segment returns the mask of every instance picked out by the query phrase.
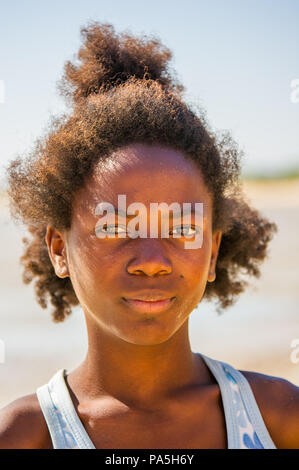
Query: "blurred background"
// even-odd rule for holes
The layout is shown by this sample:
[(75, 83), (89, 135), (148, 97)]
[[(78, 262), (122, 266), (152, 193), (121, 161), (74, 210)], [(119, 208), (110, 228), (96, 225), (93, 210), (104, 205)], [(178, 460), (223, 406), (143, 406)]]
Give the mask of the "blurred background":
[(25, 228), (11, 222), (5, 190), (5, 166), (18, 154), (25, 155), (47, 126), (50, 116), (65, 111), (64, 103), (57, 93), (56, 82), (61, 77), (64, 61), (73, 58), (80, 44), (79, 28), (92, 19), (113, 24), (117, 31), (128, 30), (137, 35), (143, 34), (157, 36), (173, 53), (172, 65), (186, 89), (186, 100), (206, 110), (211, 127), (216, 130), (229, 130), (243, 151), (242, 174), (244, 190), (252, 204), (279, 227), (269, 247), (268, 258), (261, 266), (261, 278), (249, 280), (250, 286), (233, 307), (227, 309), (220, 317), (215, 311), (215, 304), (203, 302), (190, 316), (190, 339), (193, 350), (227, 362), (239, 369), (256, 371), (285, 378), (299, 385), (299, 335), (299, 33), (299, 0), (222, 0), (173, 2), (169, 0), (147, 2), (134, 0), (107, 2), (96, 0), (53, 0), (49, 2), (12, 0), (1, 5), (0, 26), (0, 265), (0, 407), (20, 396), (33, 392), (60, 368), (72, 369), (85, 357), (87, 342), (83, 313), (78, 307), (62, 325), (51, 322), (50, 309), (44, 311), (34, 300), (33, 286), (22, 284), (19, 260)]

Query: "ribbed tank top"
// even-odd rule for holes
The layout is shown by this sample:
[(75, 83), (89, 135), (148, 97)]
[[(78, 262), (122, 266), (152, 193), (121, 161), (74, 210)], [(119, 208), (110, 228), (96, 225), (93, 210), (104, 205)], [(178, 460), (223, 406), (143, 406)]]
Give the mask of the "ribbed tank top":
[[(200, 353), (195, 353), (200, 355), (215, 378), (220, 388), (225, 417), (227, 436), (227, 448), (232, 449), (272, 449), (276, 448), (266, 427), (248, 381), (241, 372), (225, 362), (213, 359)], [(36, 392), (42, 412), (48, 427), (54, 449), (95, 449), (94, 445), (86, 431), (75, 409), (64, 378), (66, 370), (61, 368), (53, 376), (48, 383), (38, 388)]]

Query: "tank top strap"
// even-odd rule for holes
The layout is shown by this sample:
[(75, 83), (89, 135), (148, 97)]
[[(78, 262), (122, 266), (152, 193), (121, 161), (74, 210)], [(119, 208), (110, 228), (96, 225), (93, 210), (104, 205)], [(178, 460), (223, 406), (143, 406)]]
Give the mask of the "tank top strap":
[(89, 437), (75, 409), (64, 379), (65, 369), (59, 369), (54, 375), (47, 384), (40, 387), (36, 390), (37, 397), (42, 411), (48, 427), (54, 449), (96, 449)]
[(241, 372), (225, 362), (214, 359), (199, 353), (211, 371), (219, 385), (221, 393), (226, 423), (228, 444), (228, 448), (233, 449), (254, 449), (258, 448), (269, 449), (277, 449), (267, 429), (249, 383), (246, 378)]
[[(229, 449), (253, 449), (258, 448), (272, 449), (276, 448), (266, 427), (252, 391), (248, 381), (242, 373), (227, 363), (213, 359), (198, 352), (215, 378), (220, 388), (225, 417), (227, 433), (227, 445)], [(47, 424), (52, 441), (54, 449), (96, 449), (88, 435), (75, 409), (65, 381), (65, 369), (59, 369), (48, 383), (38, 388), (36, 392), (40, 406)]]

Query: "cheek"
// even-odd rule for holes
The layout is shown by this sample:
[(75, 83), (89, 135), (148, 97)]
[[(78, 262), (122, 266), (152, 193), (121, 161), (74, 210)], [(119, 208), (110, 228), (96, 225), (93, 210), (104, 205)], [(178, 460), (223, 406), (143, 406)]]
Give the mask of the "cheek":
[(73, 243), (69, 252), (69, 266), (70, 276), (73, 286), (78, 298), (92, 295), (107, 290), (107, 282), (109, 285), (109, 280), (114, 263), (112, 257), (107, 250), (100, 250), (99, 244), (96, 245), (93, 240), (84, 240), (84, 241), (77, 239), (76, 244)]
[(207, 256), (200, 256), (198, 257), (193, 259), (189, 266), (189, 271), (187, 271), (191, 274), (188, 274), (189, 282), (196, 284), (201, 283), (205, 283), (207, 279), (209, 268), (209, 257)]
[(182, 273), (184, 277), (181, 281), (184, 285), (186, 294), (185, 300), (189, 306), (194, 308), (201, 299), (204, 293), (206, 286), (208, 277), (209, 269), (210, 255), (208, 250), (201, 248), (186, 258), (183, 267)]
[(198, 282), (206, 280), (208, 275), (210, 263), (211, 249), (211, 243), (207, 239), (202, 247), (194, 250), (190, 249), (183, 249), (180, 257), (178, 260), (180, 266), (182, 266), (182, 273), (186, 282), (191, 284), (198, 284)]

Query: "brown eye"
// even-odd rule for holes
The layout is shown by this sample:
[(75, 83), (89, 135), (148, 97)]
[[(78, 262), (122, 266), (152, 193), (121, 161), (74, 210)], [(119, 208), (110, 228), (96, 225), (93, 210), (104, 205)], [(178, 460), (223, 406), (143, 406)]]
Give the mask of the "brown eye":
[(103, 227), (99, 227), (95, 229), (96, 234), (99, 233), (115, 234), (120, 233), (126, 233), (127, 231), (125, 226), (115, 225), (109, 225), (105, 224)]
[(198, 232), (199, 234), (199, 228), (189, 225), (180, 225), (176, 227), (174, 227), (174, 229), (169, 231), (169, 234), (172, 234), (174, 231), (182, 237), (190, 238), (194, 237)]

